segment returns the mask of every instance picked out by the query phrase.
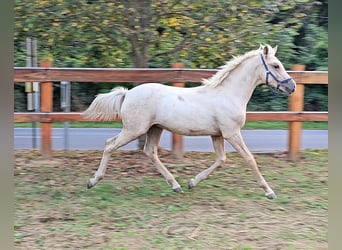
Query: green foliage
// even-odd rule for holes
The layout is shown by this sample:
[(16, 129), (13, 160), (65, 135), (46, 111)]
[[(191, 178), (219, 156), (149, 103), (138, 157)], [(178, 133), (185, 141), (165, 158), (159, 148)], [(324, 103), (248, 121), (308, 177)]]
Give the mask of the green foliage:
[(328, 12), (328, 0), (321, 0), (314, 3), (312, 8), (310, 11), (304, 10), (305, 17), (303, 18), (303, 22), (299, 30), (298, 29), (298, 34), (295, 38), (294, 44), (296, 45), (296, 59), (292, 62), (295, 63), (306, 64), (306, 70), (328, 70), (328, 20), (327, 16)]
[(305, 64), (307, 70), (322, 70), (327, 71), (328, 69), (327, 58), (328, 60), (328, 46), (327, 48), (328, 40), (328, 33), (325, 29), (314, 24), (308, 24), (305, 29), (306, 35), (303, 39), (301, 48), (301, 52), (303, 59), (303, 64)]
[(305, 87), (304, 104), (304, 110), (309, 111), (328, 111), (328, 87), (325, 85), (310, 85)]
[(284, 94), (280, 92), (273, 92), (265, 85), (261, 85), (256, 88), (247, 107), (248, 112), (249, 111), (284, 111), (288, 110), (288, 98), (284, 98)]
[(219, 66), (232, 56), (257, 47), (261, 43), (268, 42), (272, 44), (281, 41), (280, 45), (284, 50), (293, 49), (292, 40), (301, 26), (305, 14), (297, 12), (304, 10), (312, 10), (315, 6), (313, 1), (307, 1), (299, 3), (292, 1), (283, 2), (259, 1), (214, 1), (208, 2), (196, 1), (75, 1), (57, 0), (53, 1), (36, 1), (18, 0), (15, 7), (16, 17), (15, 42), (19, 52), (15, 63), (23, 64), (24, 59), (22, 46), (27, 36), (37, 37), (40, 44), (39, 57), (54, 57), (54, 66), (61, 67), (146, 67), (151, 63), (164, 62), (164, 68), (166, 62), (183, 60), (187, 62), (189, 67), (198, 68), (215, 68)]

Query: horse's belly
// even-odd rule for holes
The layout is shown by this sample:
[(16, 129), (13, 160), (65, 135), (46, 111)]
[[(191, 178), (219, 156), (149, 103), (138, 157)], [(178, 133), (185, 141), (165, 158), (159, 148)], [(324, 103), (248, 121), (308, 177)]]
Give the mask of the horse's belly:
[(218, 128), (213, 124), (196, 124), (189, 122), (184, 119), (179, 118), (179, 120), (177, 121), (171, 121), (163, 123), (164, 122), (160, 123), (157, 124), (165, 129), (179, 134), (192, 136), (207, 135), (219, 135), (221, 134)]

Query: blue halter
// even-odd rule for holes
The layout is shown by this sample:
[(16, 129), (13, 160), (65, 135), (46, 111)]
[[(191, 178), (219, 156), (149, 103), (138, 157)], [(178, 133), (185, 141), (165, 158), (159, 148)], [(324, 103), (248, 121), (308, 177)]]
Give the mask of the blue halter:
[(291, 77), (284, 80), (282, 80), (280, 81), (269, 69), (266, 63), (262, 53), (260, 54), (261, 58), (261, 59), (266, 70), (266, 85), (269, 86), (270, 86), (268, 80), (270, 74), (272, 78), (278, 83), (276, 89), (278, 91), (281, 84), (289, 82), (289, 81), (293, 79)]

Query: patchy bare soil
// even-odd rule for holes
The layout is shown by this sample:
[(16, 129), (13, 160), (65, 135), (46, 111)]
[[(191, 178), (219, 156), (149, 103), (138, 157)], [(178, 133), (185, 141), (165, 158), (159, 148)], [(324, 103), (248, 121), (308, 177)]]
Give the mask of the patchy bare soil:
[(208, 179), (203, 181), (191, 191), (186, 188), (188, 180), (211, 164), (216, 156), (211, 153), (186, 153), (183, 159), (176, 161), (168, 151), (161, 150), (160, 157), (182, 186), (185, 193), (175, 194), (141, 151), (115, 151), (109, 164), (105, 178), (96, 186), (88, 191), (86, 183), (96, 170), (103, 154), (99, 151), (54, 151), (52, 159), (44, 159), (38, 151), (18, 150), (15, 154), (15, 204), (14, 245), (15, 249), (180, 249), (328, 249), (327, 237), (328, 219), (328, 152), (324, 150), (303, 152), (303, 159), (297, 164), (286, 161), (286, 154), (255, 155), (261, 172), (279, 197), (275, 200), (267, 200), (263, 195), (263, 190), (258, 187), (252, 174), (239, 156), (230, 152), (225, 166), (215, 171)]

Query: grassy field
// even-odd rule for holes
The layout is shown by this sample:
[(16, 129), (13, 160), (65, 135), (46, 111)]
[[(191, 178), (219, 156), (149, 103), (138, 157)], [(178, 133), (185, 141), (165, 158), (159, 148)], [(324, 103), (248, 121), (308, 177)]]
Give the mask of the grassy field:
[[(288, 129), (288, 122), (266, 122), (262, 121), (264, 122), (246, 122), (246, 123), (243, 129)], [(72, 122), (68, 124), (70, 127), (79, 128), (94, 128), (98, 127), (105, 128), (122, 127), (122, 126), (121, 122)], [(328, 129), (328, 122), (303, 122), (303, 129)], [(15, 123), (14, 126), (17, 127), (25, 127), (27, 128), (32, 127), (32, 123)], [(53, 123), (54, 128), (55, 127), (63, 127), (65, 123), (58, 122), (60, 123)]]
[(327, 237), (328, 225), (328, 150), (304, 151), (302, 160), (297, 164), (286, 161), (286, 154), (255, 155), (261, 171), (268, 182), (277, 194), (278, 198), (274, 200), (267, 200), (252, 175), (251, 170), (247, 168), (240, 157), (234, 153), (230, 153), (224, 167), (220, 168), (191, 191), (186, 188), (188, 180), (200, 171), (208, 167), (214, 160), (213, 153), (201, 153), (187, 152), (182, 160), (175, 160), (169, 151), (164, 150), (160, 152), (161, 159), (183, 187), (184, 193), (178, 194), (173, 192), (142, 152), (138, 151), (115, 151), (111, 160), (105, 178), (96, 186), (88, 191), (86, 183), (96, 170), (101, 157), (101, 151), (54, 151), (52, 159), (48, 160), (41, 157), (39, 151), (19, 150), (15, 152), (15, 167), (14, 171), (15, 197), (14, 249), (111, 249), (115, 250), (174, 249), (230, 249), (243, 250), (260, 249), (311, 250), (328, 249)]

